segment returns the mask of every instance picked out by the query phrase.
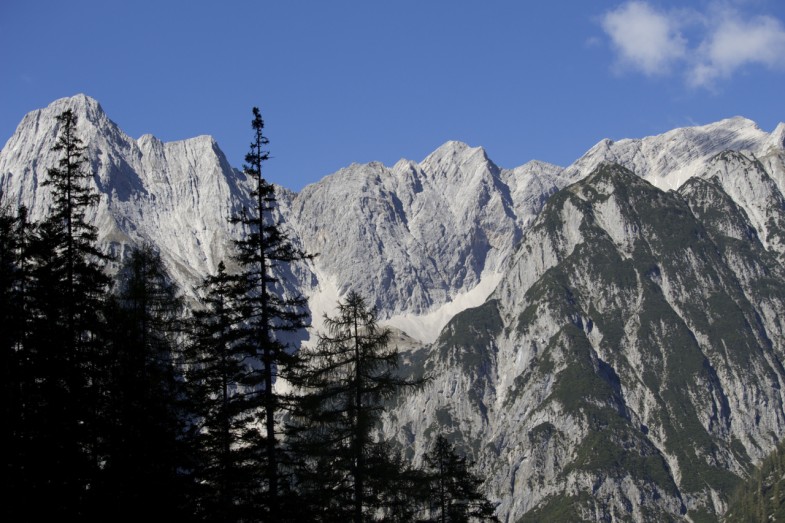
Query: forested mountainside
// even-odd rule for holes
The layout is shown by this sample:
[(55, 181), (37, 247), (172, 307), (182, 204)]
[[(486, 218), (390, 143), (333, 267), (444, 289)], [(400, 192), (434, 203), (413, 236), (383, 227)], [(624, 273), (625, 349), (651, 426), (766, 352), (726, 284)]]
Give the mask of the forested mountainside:
[(729, 507), (723, 519), (727, 522), (766, 521), (785, 521), (785, 506), (783, 506), (783, 480), (785, 476), (785, 457), (783, 453), (783, 445), (781, 442), (751, 473), (749, 478), (733, 493)]

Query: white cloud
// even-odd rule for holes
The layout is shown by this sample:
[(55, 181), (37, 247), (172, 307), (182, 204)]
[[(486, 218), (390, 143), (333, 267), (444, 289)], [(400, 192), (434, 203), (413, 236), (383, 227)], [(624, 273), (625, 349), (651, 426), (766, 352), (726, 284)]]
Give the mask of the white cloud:
[[(693, 10), (658, 11), (644, 0), (629, 0), (601, 17), (601, 26), (610, 39), (617, 54), (618, 65), (641, 72), (648, 76), (668, 74), (679, 70), (686, 78), (688, 84), (694, 87), (712, 88), (718, 80), (729, 78), (748, 65), (758, 65), (770, 69), (785, 69), (785, 27), (781, 21), (771, 16), (752, 16), (739, 10), (742, 6), (755, 7), (749, 2), (735, 2), (738, 8), (730, 8), (727, 2), (716, 1), (708, 5), (707, 13), (699, 13)], [(683, 35), (688, 33), (691, 42)]]
[(610, 37), (619, 55), (620, 64), (640, 71), (647, 75), (667, 74), (673, 63), (683, 58), (686, 52), (686, 41), (678, 31), (678, 25), (674, 19), (663, 13), (656, 11), (644, 1), (630, 1), (605, 14), (602, 19), (602, 27)]
[(719, 78), (728, 78), (741, 68), (749, 64), (758, 64), (773, 69), (785, 68), (785, 28), (779, 20), (766, 16), (762, 16), (747, 20), (740, 18), (737, 13), (728, 12), (724, 14), (719, 22), (711, 28), (706, 38), (697, 49), (697, 63), (688, 74), (688, 82), (694, 86), (710, 86)]

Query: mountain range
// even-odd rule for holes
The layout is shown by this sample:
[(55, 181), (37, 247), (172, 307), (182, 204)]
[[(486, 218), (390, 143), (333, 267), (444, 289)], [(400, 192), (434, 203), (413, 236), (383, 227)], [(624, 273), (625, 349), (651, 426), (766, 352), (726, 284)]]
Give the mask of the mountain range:
[[(308, 297), (314, 324), (352, 289), (367, 297), (387, 324), (400, 331), (404, 372), (433, 377), (424, 389), (395, 400), (381, 431), (416, 460), (422, 458), (432, 432), (446, 432), (489, 478), (485, 487), (502, 521), (714, 521), (725, 512), (731, 491), (785, 435), (785, 146), (785, 123), (770, 133), (739, 117), (641, 139), (603, 140), (567, 168), (534, 161), (510, 170), (496, 166), (482, 148), (449, 141), (420, 162), (353, 164), (296, 193), (279, 187), (277, 219), (299, 247), (318, 256), (283, 273), (281, 293), (299, 292)], [(249, 203), (250, 181), (229, 163), (214, 140), (206, 136), (165, 144), (149, 134), (133, 140), (109, 119), (95, 100), (80, 94), (28, 114), (0, 153), (0, 188), (4, 203), (29, 206), (33, 220), (44, 216), (52, 201), (48, 188), (40, 186), (48, 167), (55, 165), (56, 116), (69, 107), (76, 115), (101, 201), (89, 217), (98, 227), (102, 249), (119, 256), (143, 242), (154, 246), (185, 294), (196, 300), (195, 286), (231, 254), (231, 240), (243, 233), (227, 219)]]

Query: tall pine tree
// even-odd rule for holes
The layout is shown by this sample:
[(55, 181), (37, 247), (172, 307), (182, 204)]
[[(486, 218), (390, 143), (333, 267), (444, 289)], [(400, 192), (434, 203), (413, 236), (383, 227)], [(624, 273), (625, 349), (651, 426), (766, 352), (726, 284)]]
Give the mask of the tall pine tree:
[(324, 318), (328, 333), (320, 336), (316, 348), (303, 347), (300, 352), (303, 364), (295, 382), (303, 392), (288, 427), (291, 448), (299, 457), (298, 470), (298, 485), (303, 491), (303, 498), (312, 504), (310, 518), (323, 521), (370, 521), (387, 513), (390, 503), (400, 505), (401, 486), (413, 480), (404, 476), (404, 469), (385, 444), (374, 439), (373, 435), (387, 399), (406, 387), (415, 386), (422, 382), (404, 380), (395, 373), (398, 363), (397, 349), (390, 346), (390, 330), (378, 327), (375, 309), (370, 309), (359, 294), (351, 291), (345, 301), (339, 303), (337, 316)]
[(118, 273), (114, 292), (107, 310), (111, 383), (108, 389), (108, 402), (103, 480), (98, 492), (107, 510), (119, 511), (127, 519), (183, 519), (189, 512), (186, 502), (187, 473), (192, 464), (184, 440), (187, 420), (183, 409), (184, 391), (179, 364), (179, 345), (182, 334), (184, 304), (176, 286), (169, 276), (158, 253), (146, 245), (132, 251)]
[(109, 281), (98, 262), (106, 257), (96, 248), (97, 228), (85, 220), (88, 209), (97, 205), (100, 199), (89, 183), (94, 174), (86, 170), (85, 148), (77, 133), (77, 118), (69, 108), (57, 117), (60, 128), (58, 139), (52, 150), (62, 153), (58, 165), (49, 169), (47, 178), (42, 185), (52, 187), (53, 200), (52, 211), (47, 220), (57, 229), (55, 251), (62, 262), (57, 266), (66, 302), (64, 308), (64, 326), (68, 336), (64, 341), (72, 350), (80, 351), (86, 339), (90, 337), (92, 328), (97, 322), (97, 304)]
[(263, 481), (261, 501), (263, 519), (278, 521), (283, 518), (282, 505), (288, 486), (283, 478), (283, 450), (277, 418), (287, 406), (288, 398), (275, 390), (275, 383), (297, 366), (297, 354), (282, 341), (282, 334), (303, 329), (307, 325), (306, 301), (302, 296), (286, 297), (274, 288), (279, 281), (275, 275), (277, 267), (311, 257), (294, 246), (275, 219), (276, 200), (275, 189), (262, 175), (262, 164), (270, 157), (266, 147), (269, 142), (263, 131), (264, 123), (258, 108), (254, 107), (252, 123), (253, 135), (244, 170), (245, 174), (255, 182), (253, 206), (231, 220), (244, 226), (245, 237), (235, 242), (236, 254), (234, 259), (242, 269), (237, 280), (237, 306), (246, 313), (244, 341), (250, 359), (259, 363), (254, 371), (247, 374), (242, 382), (250, 411), (257, 409), (262, 428), (255, 442), (253, 433), (246, 433), (244, 445), (259, 446), (263, 453), (259, 457)]
[(236, 277), (227, 273), (222, 261), (217, 273), (206, 277), (201, 287), (203, 307), (195, 311), (191, 337), (186, 353), (189, 394), (192, 415), (197, 425), (192, 441), (196, 456), (194, 478), (196, 484), (201, 485), (194, 504), (198, 509), (198, 518), (209, 521), (224, 521), (253, 520), (255, 507), (252, 503), (259, 471), (259, 448), (253, 448), (259, 439), (255, 425), (258, 408), (252, 391), (249, 399), (242, 386), (249, 374), (257, 371), (248, 360), (250, 349), (244, 327), (246, 311), (238, 305)]
[[(8, 205), (0, 204), (0, 322), (4, 327), (0, 333), (0, 342), (2, 346), (4, 358), (10, 358), (21, 342), (24, 319), (24, 292), (26, 276), (26, 245), (29, 239), (26, 207), (21, 207), (14, 213)], [(2, 193), (0, 193), (0, 202), (2, 202)]]
[(102, 329), (102, 300), (108, 281), (101, 268), (103, 257), (96, 247), (96, 228), (86, 221), (88, 211), (99, 199), (90, 186), (92, 175), (86, 168), (85, 148), (77, 133), (77, 117), (68, 109), (58, 116), (58, 138), (53, 150), (60, 153), (58, 164), (50, 169), (43, 185), (51, 187), (53, 201), (49, 217), (35, 228), (35, 232), (27, 243), (24, 298), (25, 332), (17, 353), (30, 373), (23, 373), (25, 392), (23, 408), (26, 465), (19, 482), (27, 485), (26, 493), (34, 499), (47, 499), (47, 504), (29, 504), (32, 517), (44, 517), (49, 513), (85, 519), (100, 472), (100, 438), (101, 384), (105, 382), (103, 374), (102, 348), (98, 337)]

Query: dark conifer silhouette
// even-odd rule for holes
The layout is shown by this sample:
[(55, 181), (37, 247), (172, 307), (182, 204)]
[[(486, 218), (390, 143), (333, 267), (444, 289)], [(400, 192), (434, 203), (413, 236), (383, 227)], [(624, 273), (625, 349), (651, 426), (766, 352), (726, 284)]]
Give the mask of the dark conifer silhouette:
[(28, 418), (25, 405), (29, 400), (30, 387), (34, 382), (34, 371), (24, 350), (27, 320), (26, 309), (26, 291), (29, 274), (27, 255), (30, 232), (26, 208), (22, 207), (14, 213), (9, 205), (0, 205), (0, 326), (0, 349), (2, 353), (3, 427), (3, 446), (6, 450), (6, 476), (10, 481), (6, 488), (8, 503), (4, 503), (7, 520), (20, 520), (28, 514), (20, 500), (25, 499), (30, 487), (29, 481), (33, 479), (27, 473), (28, 463), (35, 450), (30, 444), (30, 435), (27, 426)]
[(461, 523), (477, 520), (498, 521), (494, 514), (495, 508), (479, 490), (483, 482), (471, 469), (465, 458), (458, 455), (453, 446), (441, 433), (437, 438), (432, 451), (425, 455), (426, 471), (431, 477), (432, 512), (435, 516), (430, 520), (442, 523)]
[(186, 421), (183, 411), (184, 392), (178, 366), (178, 341), (182, 332), (183, 301), (164, 267), (159, 254), (147, 245), (130, 252), (117, 276), (114, 294), (108, 308), (109, 332), (112, 378), (108, 393), (109, 402), (106, 450), (106, 461), (100, 493), (101, 501), (108, 504), (107, 510), (119, 511), (128, 519), (157, 518), (182, 518), (186, 513), (186, 477), (190, 462), (184, 440)]
[[(4, 325), (0, 332), (0, 346), (3, 351), (3, 365), (4, 387), (10, 398), (19, 395), (19, 384), (12, 386), (11, 381), (20, 379), (23, 354), (19, 353), (23, 345), (27, 327), (27, 293), (30, 278), (29, 245), (32, 233), (32, 227), (27, 218), (27, 209), (23, 206), (13, 212), (10, 206), (0, 203), (0, 324)], [(7, 401), (4, 407), (8, 408), (19, 403), (18, 401)], [(0, 193), (0, 202), (2, 202), (2, 193)]]
[(95, 247), (96, 229), (86, 221), (87, 211), (99, 201), (89, 184), (92, 174), (85, 170), (84, 148), (76, 130), (76, 118), (69, 109), (58, 116), (58, 139), (53, 149), (61, 154), (57, 166), (50, 168), (43, 185), (51, 187), (53, 202), (50, 216), (25, 239), (21, 270), (24, 277), (21, 306), (25, 317), (20, 324), (23, 332), (17, 341), (16, 356), (22, 363), (22, 406), (21, 453), (25, 460), (24, 472), (18, 479), (29, 499), (46, 499), (47, 503), (30, 506), (34, 514), (43, 517), (50, 513), (84, 518), (100, 473), (100, 434), (98, 429), (101, 406), (101, 385), (104, 381), (100, 335), (102, 328), (102, 297), (108, 281), (101, 268), (103, 257)]
[(249, 373), (257, 372), (247, 359), (250, 351), (244, 330), (245, 310), (238, 306), (236, 278), (225, 271), (225, 264), (220, 262), (217, 274), (208, 276), (201, 287), (203, 308), (195, 311), (190, 343), (187, 349), (188, 381), (193, 414), (197, 424), (191, 441), (197, 456), (193, 479), (201, 486), (198, 498), (199, 518), (215, 521), (253, 520), (254, 503), (249, 503), (258, 487), (259, 461), (260, 449), (252, 446), (259, 439), (254, 426), (258, 405), (246, 395), (242, 386)]
[(299, 485), (304, 499), (314, 503), (315, 518), (326, 521), (368, 521), (385, 512), (391, 501), (404, 490), (392, 491), (403, 484), (401, 467), (384, 443), (376, 442), (372, 436), (384, 407), (384, 401), (403, 388), (421, 383), (404, 380), (395, 374), (398, 363), (397, 349), (389, 346), (390, 330), (378, 327), (375, 309), (369, 309), (360, 294), (351, 291), (344, 302), (339, 303), (337, 316), (324, 318), (328, 333), (320, 336), (316, 348), (302, 348), (300, 352), (304, 363), (295, 383), (304, 390), (288, 428), (291, 447), (301, 459), (298, 470)]
[(84, 155), (85, 148), (77, 134), (77, 118), (69, 108), (56, 118), (60, 126), (57, 142), (53, 150), (62, 153), (58, 165), (49, 169), (47, 178), (42, 185), (52, 187), (53, 201), (52, 210), (48, 220), (58, 229), (56, 252), (62, 263), (57, 266), (59, 270), (66, 301), (64, 322), (69, 337), (63, 341), (71, 348), (76, 348), (91, 334), (88, 326), (96, 324), (96, 303), (109, 282), (98, 262), (105, 257), (96, 247), (97, 228), (86, 221), (86, 211), (99, 203), (99, 196), (88, 183), (94, 175), (85, 169), (86, 159)]
[(378, 442), (373, 445), (369, 459), (368, 491), (373, 493), (373, 501), (368, 506), (380, 507), (384, 522), (407, 523), (423, 521), (423, 516), (428, 513), (430, 477), (422, 470), (414, 467), (411, 462), (404, 459), (399, 451), (384, 442)]
[[(0, 333), (0, 343), (2, 343), (4, 363), (11, 364), (6, 358), (12, 357), (12, 350), (17, 348), (23, 336), (24, 312), (24, 293), (28, 276), (25, 258), (29, 239), (29, 225), (27, 221), (27, 212), (25, 207), (19, 208), (17, 212), (13, 212), (8, 205), (0, 205), (0, 321), (4, 327)], [(0, 202), (2, 202), (2, 193), (0, 193)], [(3, 369), (10, 369), (5, 365)], [(10, 371), (6, 370), (6, 377)]]
[(264, 123), (258, 108), (254, 107), (252, 125), (253, 135), (244, 170), (245, 174), (255, 181), (253, 208), (244, 210), (231, 221), (241, 224), (245, 231), (245, 237), (234, 242), (237, 253), (234, 258), (241, 268), (237, 281), (237, 306), (245, 313), (244, 344), (249, 359), (257, 362), (254, 371), (247, 373), (242, 382), (248, 410), (260, 418), (262, 429), (260, 433), (245, 432), (243, 445), (260, 448), (263, 453), (260, 460), (264, 482), (261, 501), (264, 518), (275, 521), (282, 518), (281, 503), (288, 486), (282, 482), (282, 468), (283, 452), (276, 419), (287, 406), (287, 398), (275, 390), (274, 383), (297, 365), (297, 354), (281, 340), (281, 334), (305, 328), (307, 321), (307, 302), (302, 296), (284, 297), (281, 291), (273, 288), (278, 282), (273, 270), (278, 266), (311, 257), (295, 247), (275, 220), (273, 213), (276, 206), (275, 188), (262, 176), (262, 165), (269, 157), (267, 137), (263, 133)]

